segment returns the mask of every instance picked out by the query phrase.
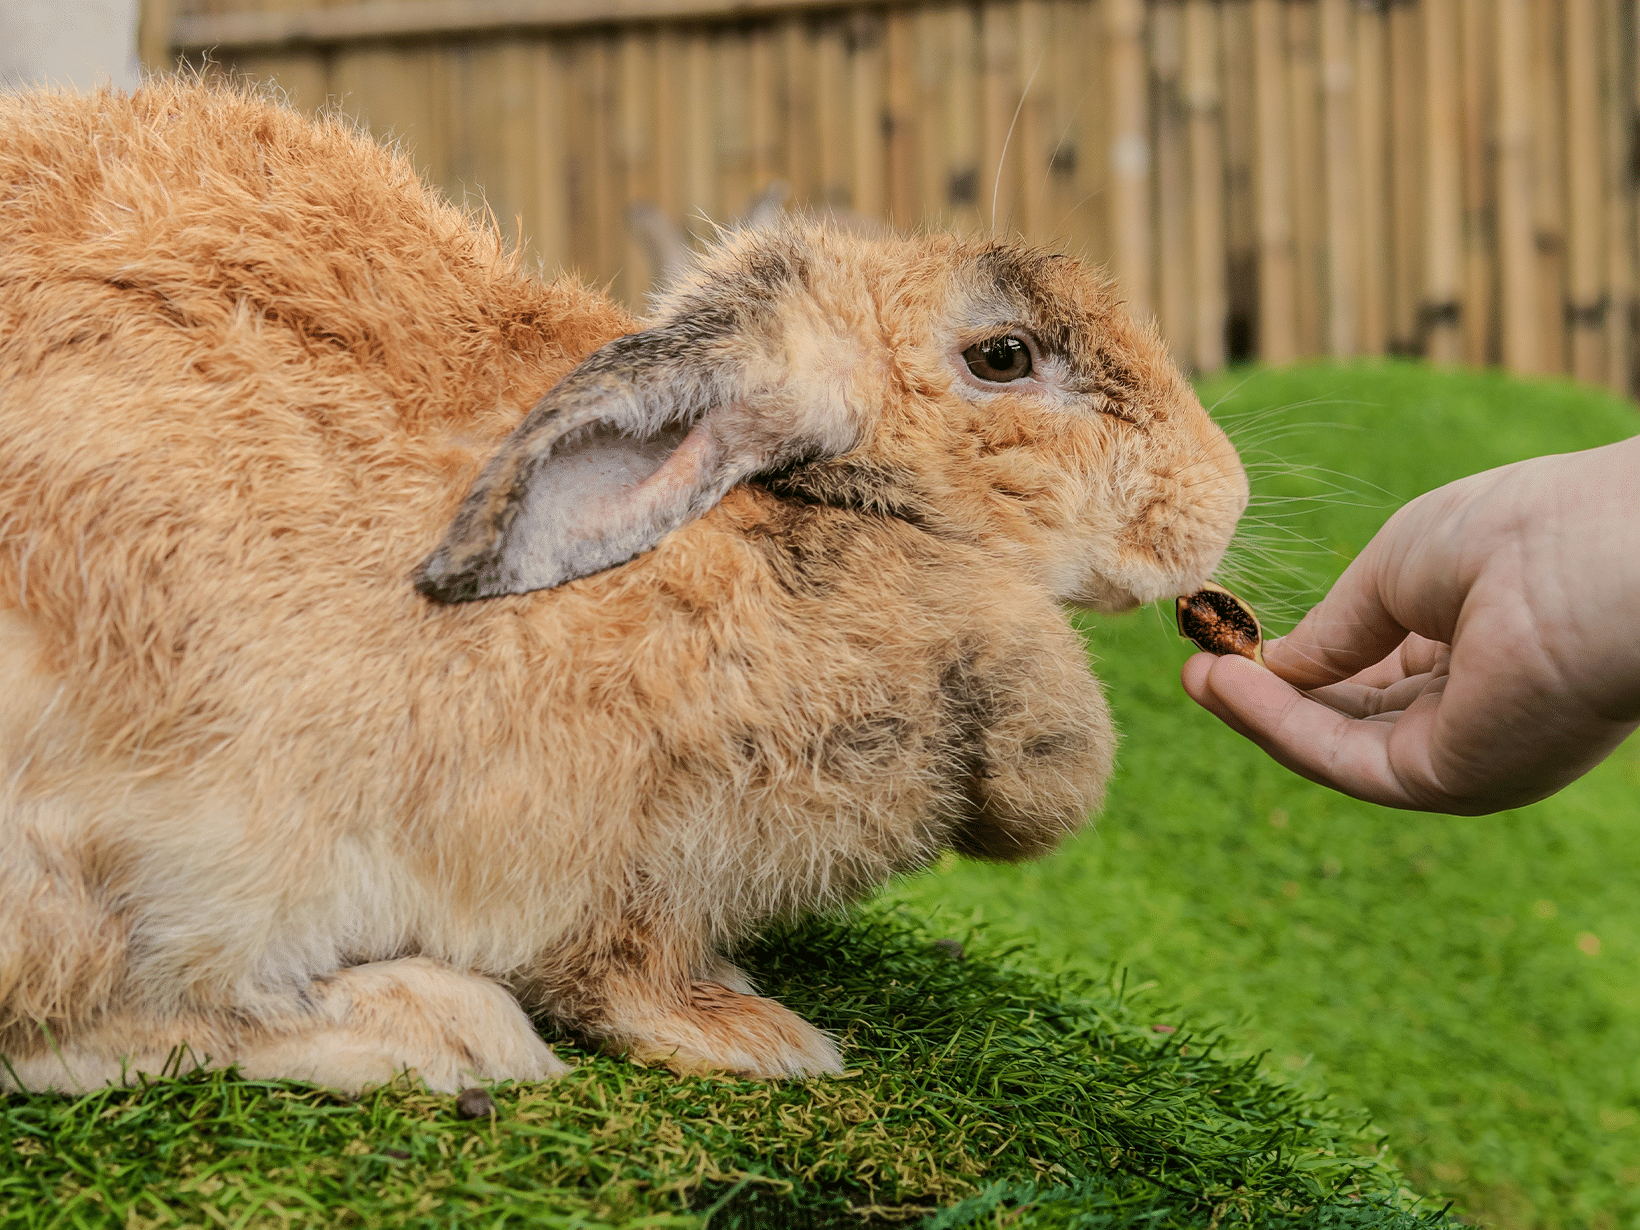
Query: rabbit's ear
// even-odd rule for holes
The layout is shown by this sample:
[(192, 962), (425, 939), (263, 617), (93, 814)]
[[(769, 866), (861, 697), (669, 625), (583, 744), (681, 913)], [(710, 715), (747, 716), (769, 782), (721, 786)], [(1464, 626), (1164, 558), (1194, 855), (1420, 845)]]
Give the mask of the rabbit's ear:
[(735, 482), (792, 460), (829, 452), (822, 441), (784, 438), (773, 424), (749, 421), (739, 369), (722, 337), (704, 336), (698, 323), (673, 324), (617, 339), (590, 356), (542, 399), (489, 461), (466, 498), (442, 543), (417, 571), (416, 586), (423, 594), (445, 603), (551, 588), (629, 560), (654, 546), (665, 534), (709, 511)]

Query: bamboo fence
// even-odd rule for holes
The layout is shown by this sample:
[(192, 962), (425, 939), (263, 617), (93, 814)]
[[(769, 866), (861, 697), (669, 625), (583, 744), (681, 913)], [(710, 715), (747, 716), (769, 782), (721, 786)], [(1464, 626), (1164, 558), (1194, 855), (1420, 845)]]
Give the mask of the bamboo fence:
[(481, 200), (549, 267), (566, 266), (637, 305), (654, 283), (663, 252), (633, 221), (644, 211), (697, 240), (784, 190), (793, 206), (913, 226), (1017, 234), (1107, 263), (1135, 311), (1155, 316), (1181, 361), (1203, 371), (1236, 359), (1391, 353), (1571, 375), (1631, 392), (1636, 380), (1640, 30), (1634, 0), (999, 0), (841, 5), (784, 0), (148, 0), (141, 35), (148, 65), (212, 61), (220, 71), (278, 83), (304, 109), (333, 105), (405, 143), (427, 174), (458, 199)]

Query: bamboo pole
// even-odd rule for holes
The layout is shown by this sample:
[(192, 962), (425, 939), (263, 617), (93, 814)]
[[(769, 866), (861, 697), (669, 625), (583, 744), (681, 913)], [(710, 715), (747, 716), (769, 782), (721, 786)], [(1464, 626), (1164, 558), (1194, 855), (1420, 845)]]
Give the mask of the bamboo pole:
[(1111, 245), (1113, 232), (1110, 181), (1111, 116), (1106, 106), (1109, 44), (1104, 36), (1105, 15), (1100, 0), (1062, 0), (1069, 45), (1060, 53), (1067, 80), (1074, 82), (1074, 90), (1063, 98), (1067, 110), (1061, 130), (1074, 144), (1066, 149), (1060, 165), (1065, 168), (1067, 197), (1064, 212), (1070, 219), (1069, 229), (1078, 251), (1108, 267), (1113, 259)]
[(1563, 31), (1560, 0), (1531, 0), (1532, 31), (1529, 43), (1533, 154), (1533, 227), (1536, 258), (1537, 324), (1540, 370), (1557, 373), (1567, 371), (1566, 268), (1565, 195), (1567, 175), (1564, 126)]
[(1251, 0), (1224, 0), (1220, 8), (1220, 34), (1222, 63), (1227, 67), (1222, 80), (1225, 175), (1226, 353), (1228, 360), (1248, 359), (1255, 356), (1259, 305), (1258, 285), (1260, 256), (1256, 182), (1257, 110), (1253, 74), (1248, 70), (1255, 60)]
[(174, 71), (177, 62), (172, 43), (172, 34), (175, 21), (175, 0), (141, 0), (137, 36), (137, 49), (143, 72), (153, 74)]
[(1035, 243), (1046, 242), (1050, 232), (1047, 203), (1050, 171), (1050, 109), (1054, 85), (1048, 55), (1048, 7), (1045, 0), (1022, 0), (1018, 10), (1018, 60), (1015, 71), (1020, 92), (1016, 129), (1013, 138), (1018, 147), (1017, 171), (1019, 186), (1018, 229)]
[(655, 169), (654, 202), (667, 221), (681, 226), (685, 210), (685, 163), (689, 152), (684, 147), (685, 116), (687, 109), (686, 76), (686, 51), (679, 30), (672, 26), (661, 26), (656, 35), (654, 98)]
[(951, 209), (951, 223), (954, 229), (971, 232), (981, 229), (980, 196), (980, 148), (978, 100), (977, 21), (976, 14), (965, 6), (955, 5), (948, 10), (948, 32), (951, 54), (945, 107), (948, 148), (947, 186), (946, 193)]
[(1495, 110), (1493, 83), (1496, 58), (1491, 52), (1494, 37), (1495, 0), (1461, 0), (1461, 54), (1463, 77), (1461, 124), (1462, 174), (1463, 311), (1462, 326), (1464, 362), (1477, 366), (1495, 361), (1500, 352), (1497, 340), (1495, 234), (1496, 198), (1492, 188), (1495, 152), (1489, 140), (1491, 117)]
[(497, 152), (498, 164), (486, 170), (484, 181), (502, 225), (509, 230), (516, 229), (518, 243), (527, 256), (538, 256), (540, 219), (536, 190), (535, 82), (531, 40), (510, 40), (497, 48), (496, 79), (500, 109), (500, 128)]
[[(1636, 168), (1628, 184), (1629, 236), (1630, 251), (1634, 254), (1634, 269), (1635, 285), (1625, 309), (1625, 319), (1630, 351), (1629, 394), (1633, 396), (1640, 392), (1640, 181), (1640, 168)], [(1632, 114), (1640, 117), (1640, 5), (1631, 4), (1626, 11), (1628, 26), (1621, 43), (1622, 53), (1628, 58), (1628, 96)]]
[(1188, 114), (1192, 281), (1194, 287), (1193, 366), (1200, 372), (1213, 372), (1224, 366), (1227, 306), (1222, 111), (1219, 84), (1219, 11), (1209, 0), (1186, 0), (1184, 15), (1184, 99)]
[(530, 237), (535, 219), (535, 132), (535, 92), (528, 45), (518, 38), (476, 49), (469, 88), (476, 96), (467, 135), (474, 151), (472, 172), (504, 234), (522, 246)]
[(887, 212), (887, 167), (888, 153), (883, 122), (885, 111), (884, 87), (886, 74), (883, 25), (881, 16), (868, 10), (852, 14), (849, 43), (852, 117), (852, 200), (854, 210), (873, 218), (882, 218)]
[(1436, 363), (1457, 363), (1463, 356), (1462, 317), (1462, 213), (1458, 75), (1458, 28), (1456, 0), (1422, 0), (1425, 117), (1424, 132), (1424, 254), (1423, 300), (1420, 307), (1424, 353)]
[(652, 126), (656, 108), (650, 91), (655, 81), (655, 42), (653, 33), (627, 27), (620, 32), (617, 53), (617, 130), (619, 134), (619, 160), (620, 214), (615, 220), (621, 240), (621, 291), (625, 303), (639, 311), (663, 270), (652, 267), (651, 258), (630, 223), (635, 206), (653, 204), (656, 198), (656, 172)]
[(914, 218), (896, 218), (896, 223), (908, 227), (915, 223), (944, 226), (949, 216), (948, 179), (948, 142), (945, 89), (950, 67), (951, 50), (946, 11), (925, 6), (915, 12), (913, 38), (916, 79), (917, 128), (915, 140), (918, 207)]
[(1606, 384), (1620, 393), (1630, 393), (1633, 383), (1632, 314), (1636, 279), (1636, 252), (1634, 246), (1634, 200), (1630, 159), (1632, 76), (1636, 64), (1629, 56), (1630, 41), (1626, 25), (1634, 17), (1634, 8), (1617, 0), (1602, 0), (1600, 39), (1604, 51), (1603, 76), (1606, 228), (1607, 240)]
[(920, 215), (919, 137), (921, 126), (918, 103), (920, 95), (915, 39), (917, 30), (915, 13), (904, 10), (892, 10), (886, 17), (885, 40), (887, 103), (883, 119), (887, 144), (887, 181), (886, 203), (889, 220), (898, 228), (907, 229), (915, 225)]
[(564, 157), (567, 186), (567, 206), (569, 267), (580, 279), (589, 280), (597, 277), (598, 245), (592, 215), (592, 172), (588, 164), (589, 148), (586, 137), (593, 123), (589, 110), (591, 65), (589, 51), (584, 39), (565, 39), (564, 119), (567, 130), (580, 138), (564, 145)]
[(1154, 218), (1156, 240), (1157, 314), (1162, 333), (1174, 355), (1187, 362), (1194, 349), (1194, 318), (1189, 237), (1188, 181), (1189, 177), (1187, 121), (1182, 99), (1183, 51), (1183, 12), (1180, 0), (1155, 0), (1150, 11), (1150, 56), (1153, 85), (1153, 125), (1156, 155)]
[(772, 25), (765, 23), (753, 28), (749, 34), (749, 96), (748, 132), (750, 145), (750, 169), (753, 192), (759, 195), (766, 193), (774, 182), (781, 179), (781, 164), (779, 102), (777, 95), (776, 32)]
[(1253, 68), (1256, 112), (1255, 187), (1258, 222), (1258, 348), (1260, 358), (1271, 365), (1289, 363), (1298, 356), (1296, 277), (1291, 201), (1291, 166), (1288, 100), (1284, 51), (1283, 8), (1278, 0), (1252, 0)]
[(1153, 315), (1150, 191), (1151, 154), (1148, 136), (1148, 98), (1143, 37), (1145, 12), (1142, 0), (1103, 0), (1108, 43), (1109, 116), (1112, 129), (1109, 150), (1111, 178), (1111, 242), (1113, 270), (1133, 316), (1141, 321)]
[(1605, 240), (1600, 91), (1600, 66), (1597, 0), (1564, 0), (1567, 156), (1568, 224), (1567, 314), (1570, 328), (1572, 374), (1581, 381), (1596, 382), (1605, 379)]
[(818, 200), (813, 203), (822, 208), (845, 209), (851, 206), (848, 178), (851, 165), (849, 142), (850, 128), (845, 118), (847, 63), (841, 19), (828, 19), (819, 29), (814, 46), (815, 116), (818, 138)]
[(766, 186), (756, 182), (753, 172), (753, 140), (748, 119), (752, 104), (750, 41), (741, 31), (721, 27), (713, 31), (712, 111), (711, 124), (716, 163), (716, 194), (719, 212), (715, 221), (730, 225), (745, 216)]
[(1390, 347), (1393, 271), (1390, 226), (1392, 215), (1389, 146), (1388, 101), (1387, 17), (1380, 7), (1356, 9), (1354, 60), (1355, 107), (1354, 112), (1356, 199), (1359, 221), (1356, 237), (1359, 285), (1358, 306), (1359, 349), (1365, 354), (1385, 354)]
[(1085, 0), (1052, 0), (1049, 9), (1045, 69), (1053, 88), (1047, 112), (1045, 230), (1047, 242), (1065, 244), (1070, 251), (1089, 256), (1093, 246), (1092, 190), (1084, 186), (1090, 171), (1088, 155), (1096, 107), (1091, 104), (1088, 65), (1092, 49), (1085, 21), (1092, 6)]
[[(581, 175), (586, 187), (584, 224), (587, 248), (583, 270), (599, 283), (616, 283), (626, 239), (625, 220), (619, 217), (620, 197), (616, 183), (614, 118), (612, 104), (614, 68), (610, 36), (600, 35), (583, 42), (582, 104), (584, 120), (575, 130), (586, 134), (579, 150)], [(614, 286), (617, 297), (624, 297), (625, 286)]]
[(683, 36), (683, 89), (684, 97), (682, 145), (685, 152), (681, 175), (682, 201), (682, 226), (698, 238), (705, 239), (711, 235), (710, 220), (716, 218), (718, 209), (713, 95), (711, 40), (703, 29), (690, 29)]
[(980, 194), (979, 207), (984, 224), (992, 234), (1011, 234), (1017, 227), (1019, 149), (1011, 141), (1021, 98), (1017, 74), (1019, 50), (1019, 4), (1013, 0), (985, 0), (980, 7)]
[(1533, 236), (1532, 129), (1531, 95), (1519, 85), (1530, 80), (1531, 60), (1528, 49), (1530, 0), (1496, 0), (1496, 79), (1505, 86), (1497, 92), (1496, 133), (1497, 212), (1501, 356), (1504, 365), (1515, 372), (1530, 373), (1539, 371), (1537, 261)]
[[(1640, 7), (1629, 9), (1629, 30), (1622, 44), (1629, 59), (1629, 95), (1634, 115), (1640, 116)], [(1630, 372), (1630, 396), (1640, 389), (1640, 285), (1638, 285), (1627, 307), (1630, 351), (1633, 357)], [(1640, 201), (1635, 198), (1637, 186), (1630, 181), (1630, 221), (1629, 240), (1635, 254), (1635, 280), (1640, 284)]]
[(782, 23), (780, 34), (783, 67), (786, 170), (785, 177), (790, 186), (794, 202), (801, 206), (817, 205), (820, 195), (818, 129), (815, 114), (815, 57), (812, 43), (800, 18), (791, 15)]
[(1353, 38), (1353, 15), (1347, 0), (1320, 0), (1319, 11), (1326, 208), (1324, 280), (1326, 288), (1326, 352), (1336, 357), (1356, 354), (1358, 345), (1357, 313), (1360, 296), (1360, 243), (1361, 215), (1357, 172)]
[(1423, 353), (1420, 313), (1423, 292), (1422, 266), (1425, 244), (1422, 236), (1424, 121), (1422, 102), (1423, 66), (1419, 10), (1409, 4), (1393, 4), (1388, 11), (1390, 122), (1389, 154), (1392, 190), (1391, 245), (1393, 274), (1389, 350), (1403, 354)]
[(1297, 347), (1300, 355), (1321, 354), (1325, 347), (1324, 247), (1326, 234), (1325, 168), (1321, 150), (1322, 130), (1320, 64), (1316, 3), (1286, 5), (1287, 80), (1290, 111), (1289, 184), (1293, 237)]
[(536, 218), (535, 241), (543, 266), (550, 270), (566, 268), (570, 261), (566, 153), (564, 143), (567, 116), (564, 104), (564, 68), (562, 52), (554, 41), (543, 41), (533, 49), (534, 86), (533, 95), (535, 136)]

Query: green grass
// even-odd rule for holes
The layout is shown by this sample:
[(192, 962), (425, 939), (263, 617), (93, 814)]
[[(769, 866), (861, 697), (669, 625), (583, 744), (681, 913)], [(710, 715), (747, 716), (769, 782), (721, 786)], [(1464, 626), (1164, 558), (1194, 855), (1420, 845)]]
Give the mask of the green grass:
[[(1640, 1226), (1640, 748), (1633, 740), (1601, 768), (1550, 801), (1493, 817), (1463, 819), (1396, 812), (1347, 800), (1286, 773), (1187, 701), (1176, 681), (1188, 649), (1153, 611), (1133, 616), (1089, 621), (1095, 656), (1126, 739), (1107, 809), (1096, 828), (1044, 863), (1009, 868), (952, 862), (894, 889), (896, 900), (957, 910), (1029, 936), (1042, 957), (1096, 973), (1117, 965), (1202, 1021), (1224, 1023), (1242, 1048), (1271, 1051), (1274, 1068), (1368, 1110), (1418, 1188), (1456, 1197), (1457, 1209), (1497, 1227)], [(1400, 501), (1461, 475), (1533, 455), (1596, 446), (1640, 431), (1629, 403), (1567, 382), (1520, 382), (1496, 374), (1444, 373), (1399, 363), (1231, 374), (1201, 391), (1274, 457), (1257, 479), (1254, 516), (1291, 517), (1281, 537), (1314, 539), (1322, 553), (1244, 562), (1245, 590), (1268, 610), (1303, 610)], [(1329, 498), (1329, 483), (1360, 494)]]
[(553, 1083), (497, 1090), (498, 1117), (470, 1122), (455, 1118), (452, 1100), (402, 1085), (350, 1102), (299, 1086), (207, 1074), (71, 1099), (41, 1096), (0, 1099), (0, 1224), (8, 1226), (342, 1226), (763, 1227), (769, 1230), (919, 1224), (931, 1213), (940, 1229), (1030, 1224), (1056, 1228), (1230, 1226), (1283, 1228), (1440, 1226), (1439, 1209), (1408, 1213), (1376, 1134), (1358, 1117), (1271, 1079), (1253, 1063), (1223, 1055), (1212, 1033), (1170, 1026), (1180, 1019), (1102, 982), (1036, 975), (973, 933), (960, 960), (903, 910), (881, 908), (768, 936), (746, 956), (769, 990), (845, 1038), (852, 1067), (844, 1078), (796, 1085), (673, 1076), (578, 1052), (575, 1072)]
[(579, 1063), (572, 1075), (539, 1086), (498, 1089), (495, 1120), (459, 1121), (449, 1100), (403, 1084), (350, 1102), (308, 1088), (212, 1073), (71, 1099), (14, 1096), (0, 1101), (0, 1225), (483, 1226), (781, 1228), (931, 1223), (943, 1229), (1029, 1223), (1052, 1227), (1365, 1226), (1405, 1229), (1443, 1224), (1437, 1210), (1408, 1212), (1394, 1171), (1364, 1119), (1267, 1077), (1254, 1063), (1223, 1055), (1214, 1036), (1184, 1027), (1158, 1032), (1155, 1007), (1132, 1001), (1106, 982), (1041, 976), (971, 932), (960, 960), (904, 909), (880, 908), (767, 936), (746, 957), (769, 991), (844, 1036), (853, 1066), (843, 1080), (782, 1084), (673, 1076), (566, 1048)]

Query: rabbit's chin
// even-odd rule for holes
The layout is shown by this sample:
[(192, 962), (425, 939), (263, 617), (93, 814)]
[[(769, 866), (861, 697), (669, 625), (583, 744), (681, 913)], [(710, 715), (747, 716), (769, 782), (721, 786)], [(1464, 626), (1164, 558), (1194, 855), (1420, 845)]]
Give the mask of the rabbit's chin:
[(1176, 596), (1182, 590), (1170, 579), (1135, 581), (1124, 584), (1099, 575), (1084, 577), (1081, 584), (1070, 594), (1060, 596), (1060, 601), (1074, 608), (1108, 614), (1127, 613), (1147, 604)]

